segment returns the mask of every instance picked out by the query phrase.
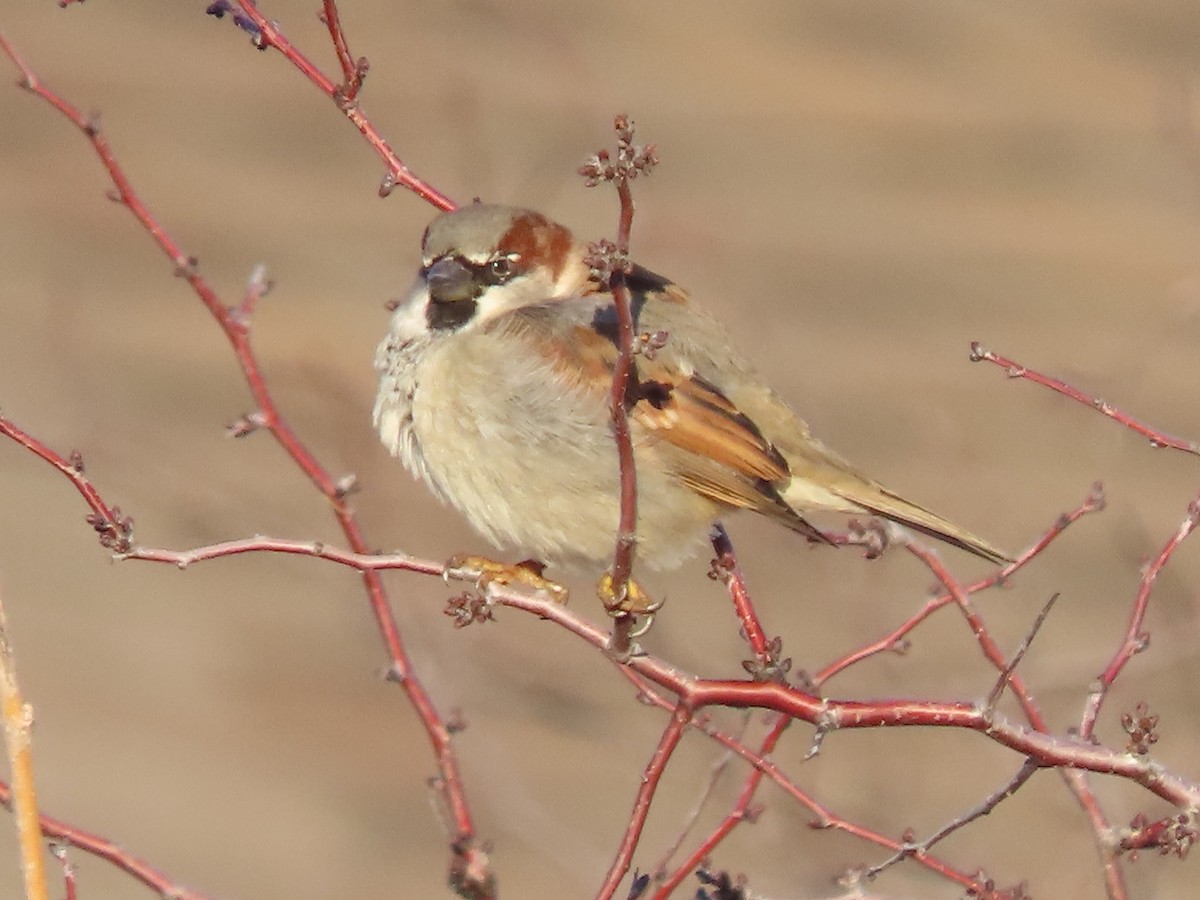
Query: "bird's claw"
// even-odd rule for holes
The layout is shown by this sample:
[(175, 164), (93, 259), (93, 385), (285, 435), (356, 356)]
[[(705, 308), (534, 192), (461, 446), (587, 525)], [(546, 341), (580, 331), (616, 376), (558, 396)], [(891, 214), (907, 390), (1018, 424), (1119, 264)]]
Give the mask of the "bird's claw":
[(645, 621), (636, 626), (629, 634), (630, 639), (635, 639), (647, 633), (653, 624), (655, 614), (662, 606), (664, 601), (653, 599), (636, 580), (631, 579), (625, 584), (623, 592), (618, 592), (611, 573), (605, 573), (597, 584), (597, 594), (609, 615), (614, 618), (621, 618), (629, 616), (644, 616)]

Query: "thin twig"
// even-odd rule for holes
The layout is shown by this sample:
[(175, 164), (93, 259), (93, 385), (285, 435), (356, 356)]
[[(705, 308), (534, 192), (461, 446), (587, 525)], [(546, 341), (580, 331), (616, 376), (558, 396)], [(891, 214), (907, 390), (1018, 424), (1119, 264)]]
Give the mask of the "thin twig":
[(1141, 578), (1131, 611), (1129, 622), (1121, 642), (1108, 664), (1097, 680), (1095, 688), (1089, 693), (1080, 721), (1079, 731), (1082, 737), (1088, 738), (1093, 735), (1101, 707), (1115, 681), (1129, 661), (1149, 645), (1149, 635), (1143, 627), (1152, 590), (1157, 578), (1183, 541), (1195, 530), (1200, 519), (1200, 495), (1190, 503), (1185, 517), (1176, 531), (1166, 543), (1158, 555), (1146, 568)]
[[(726, 747), (710, 767), (709, 775), (692, 808), (671, 845), (663, 852), (653, 871), (654, 880), (664, 880), (671, 861), (695, 826), (734, 758), (734, 752)], [(750, 715), (749, 711), (744, 711), (740, 731), (734, 739), (740, 742), (744, 740), (746, 727), (749, 723)], [(696, 725), (695, 718), (689, 720), (689, 725)]]
[(252, 0), (235, 0), (244, 18), (255, 30), (255, 45), (261, 48), (272, 48), (278, 51), (321, 91), (337, 103), (345, 115), (359, 131), (383, 161), (388, 170), (379, 189), (380, 196), (386, 196), (398, 185), (412, 192), (436, 208), (445, 211), (453, 210), (457, 205), (427, 182), (413, 173), (395, 152), (356, 102), (346, 103), (342, 94), (342, 86), (327, 76), (285, 37), (278, 25), (262, 14)]
[(618, 357), (614, 365), (609, 398), (611, 425), (617, 450), (620, 485), (619, 522), (608, 588), (610, 611), (614, 612), (612, 650), (617, 657), (625, 658), (631, 653), (635, 617), (625, 606), (630, 591), (636, 544), (637, 504), (637, 475), (629, 420), (630, 390), (635, 385), (633, 300), (626, 279), (631, 267), (629, 261), (630, 242), (635, 209), (630, 183), (639, 173), (646, 174), (656, 163), (653, 146), (641, 147), (633, 144), (634, 126), (627, 116), (617, 115), (614, 120), (617, 142), (617, 159), (612, 163), (606, 150), (599, 151), (578, 170), (588, 187), (611, 181), (618, 193), (620, 209), (616, 243), (600, 242), (593, 245), (589, 260), (597, 277), (609, 287), (617, 319)]
[(1047, 601), (1037, 615), (1019, 646), (1001, 672), (992, 690), (989, 694), (986, 701), (986, 708), (991, 710), (995, 709), (1012, 674), (1024, 657), (1059, 597), (1061, 593), (1055, 592)]
[[(1102, 863), (1102, 870), (1110, 900), (1126, 900), (1128, 893), (1124, 877), (1117, 863), (1115, 851), (1108, 838), (1111, 826), (1083, 772), (1064, 766), (1058, 772), (1087, 817)], [(986, 658), (1000, 673), (1006, 670), (1005, 659), (982, 618), (974, 608), (965, 590), (941, 563), (936, 554), (909, 538), (904, 546), (930, 569), (958, 604)], [(1010, 670), (1004, 680), (1011, 690), (1031, 726), (1040, 732), (1049, 733), (1049, 728), (1036, 701), (1019, 674)], [(983, 713), (990, 716), (995, 712), (984, 708)]]
[(1009, 377), (1023, 379), (1039, 384), (1089, 407), (1148, 439), (1153, 447), (1176, 449), (1194, 455), (1200, 455), (1200, 443), (1175, 437), (1142, 422), (1114, 407), (1102, 399), (1079, 389), (1063, 381), (1028, 368), (1012, 360), (988, 350), (977, 342), (971, 342), (971, 361), (987, 361), (1003, 368)]
[[(695, 849), (668, 877), (664, 878), (655, 895), (655, 900), (666, 900), (703, 861), (711, 855), (719, 844), (740, 824), (757, 819), (758, 811), (751, 806), (764, 774), (762, 769), (754, 768), (747, 774), (744, 784), (729, 813)], [(771, 728), (761, 743), (758, 755), (764, 758), (773, 752), (778, 742), (792, 721), (788, 716), (776, 716)]]
[[(186, 888), (153, 866), (125, 850), (112, 841), (58, 819), (43, 815), (37, 820), (42, 833), (46, 837), (59, 839), (82, 850), (86, 853), (109, 862), (162, 897), (174, 900), (213, 900), (208, 895)], [(0, 805), (11, 809), (13, 790), (9, 784), (0, 780)]]
[[(88, 138), (116, 188), (116, 198), (127, 207), (173, 264), (177, 275), (185, 280), (219, 325), (230, 344), (257, 407), (254, 416), (327, 499), (353, 553), (366, 553), (369, 549), (354, 514), (346, 501), (341, 480), (325, 469), (285, 420), (267, 385), (250, 340), (250, 324), (240, 308), (226, 305), (206, 278), (199, 273), (197, 260), (185, 253), (138, 196), (95, 120), (86, 117), (58, 94), (44, 86), (7, 40), (0, 34), (0, 45), (21, 71), (25, 88), (58, 110)], [(470, 858), (477, 848), (474, 827), (448, 730), (413, 667), (377, 571), (361, 570), (363, 582), (377, 627), (391, 661), (392, 680), (398, 683), (421, 720), (436, 757), (457, 833), (453, 846), (457, 865)], [(121, 520), (117, 510), (92, 506), (96, 516), (102, 517), (100, 524), (118, 529), (118, 539), (127, 539), (133, 523)], [(61, 456), (38, 453), (66, 473)], [(86, 488), (76, 479), (76, 485), (86, 496)], [(247, 15), (262, 17), (255, 11)]]
[(714, 526), (711, 541), (716, 556), (710, 575), (715, 579), (722, 580), (733, 603), (736, 614), (742, 626), (743, 634), (759, 664), (765, 668), (773, 662), (769, 643), (747, 587), (744, 574), (739, 565), (732, 542), (725, 528), (719, 523)]
[(600, 900), (608, 900), (614, 895), (630, 866), (656, 791), (667, 766), (692, 716), (691, 710), (682, 700), (674, 710), (655, 750), (644, 771), (631, 816), (615, 858), (597, 895)]
[(931, 848), (951, 834), (972, 822), (990, 813), (1002, 802), (1015, 794), (1041, 767), (1033, 760), (1026, 760), (1020, 770), (1001, 788), (989, 796), (980, 804), (949, 822), (925, 840), (918, 842), (906, 841), (899, 851), (886, 860), (866, 870), (866, 878), (873, 879), (888, 868), (908, 858), (924, 856)]

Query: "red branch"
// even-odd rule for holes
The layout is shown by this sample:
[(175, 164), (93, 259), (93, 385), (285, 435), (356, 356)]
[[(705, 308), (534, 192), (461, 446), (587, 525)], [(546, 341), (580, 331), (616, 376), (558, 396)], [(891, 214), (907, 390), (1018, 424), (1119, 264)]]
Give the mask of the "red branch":
[(1097, 411), (1150, 440), (1152, 446), (1173, 448), (1194, 455), (1200, 455), (1200, 444), (1172, 436), (1160, 430), (1141, 422), (1104, 401), (1061, 380), (1030, 369), (985, 348), (978, 342), (972, 342), (970, 356), (971, 361), (988, 361), (1004, 369), (1008, 377), (1028, 380), (1057, 392)]
[[(126, 851), (109, 840), (49, 816), (41, 815), (38, 821), (44, 836), (62, 840), (114, 865), (163, 897), (169, 897), (175, 900), (211, 900), (207, 895), (186, 888), (149, 864)], [(11, 790), (7, 783), (0, 781), (0, 805), (11, 807)]]
[(1144, 622), (1152, 589), (1160, 573), (1183, 541), (1193, 532), (1200, 520), (1200, 496), (1189, 504), (1185, 518), (1158, 555), (1143, 573), (1133, 605), (1128, 625), (1122, 641), (1088, 697), (1080, 722), (1080, 735), (1084, 738), (1092, 738), (1101, 706), (1116, 679), (1132, 657), (1145, 649), (1149, 643), (1149, 634), (1144, 631)]
[[(1041, 733), (1049, 734), (1049, 727), (1035, 699), (1026, 686), (1022, 677), (1012, 671), (982, 618), (974, 608), (966, 591), (948, 572), (934, 553), (910, 540), (905, 546), (932, 571), (961, 609), (984, 655), (1004, 678), (1031, 726)], [(1127, 895), (1124, 879), (1116, 863), (1116, 856), (1109, 839), (1110, 825), (1091, 788), (1082, 774), (1064, 766), (1059, 773), (1089, 820), (1101, 857), (1108, 892), (1111, 900), (1124, 900)]]
[(398, 184), (440, 210), (447, 211), (455, 209), (456, 204), (410, 170), (382, 136), (357, 103), (357, 94), (367, 67), (365, 58), (354, 64), (354, 72), (346, 75), (351, 58), (333, 1), (325, 0), (323, 16), (332, 36), (346, 82), (340, 85), (328, 77), (283, 35), (278, 25), (265, 17), (254, 4), (253, 0), (235, 0), (242, 13), (255, 30), (255, 44), (261, 48), (271, 47), (278, 51), (321, 91), (336, 102), (344, 114), (359, 131), (384, 162), (387, 173), (380, 187), (380, 196), (386, 196)]
[[(789, 796), (813, 813), (815, 818), (810, 824), (811, 828), (837, 830), (894, 852), (902, 849), (903, 843), (841, 817), (820, 803), (785, 775), (778, 765), (765, 754), (750, 750), (740, 741), (713, 727), (706, 714), (692, 716), (691, 726), (738, 756), (764, 777), (768, 778)], [(932, 854), (924, 854), (914, 858), (917, 862), (934, 872), (969, 889), (981, 893), (986, 885), (983, 879), (959, 870)], [(621, 672), (637, 687), (644, 701), (667, 711), (674, 710), (674, 704), (653, 689), (647, 681), (626, 667)], [(741, 820), (750, 821), (750, 815), (748, 810)]]
[[(977, 703), (940, 703), (904, 700), (861, 702), (828, 700), (779, 682), (711, 680), (694, 678), (653, 657), (639, 655), (618, 668), (636, 683), (649, 701), (672, 708), (679, 705), (693, 712), (689, 722), (739, 755), (819, 816), (819, 827), (834, 827), (897, 852), (904, 844), (834, 815), (789, 781), (772, 762), (705, 724), (697, 713), (708, 706), (768, 709), (815, 725), (820, 735), (839, 728), (926, 726), (972, 729), (1044, 766), (1093, 771), (1131, 779), (1181, 809), (1200, 804), (1200, 787), (1153, 764), (1124, 752), (1071, 738), (1031, 731), (1011, 723)], [(182, 568), (193, 563), (253, 552), (280, 552), (323, 559), (365, 572), (396, 568), (427, 574), (443, 574), (440, 564), (403, 555), (378, 556), (335, 549), (321, 543), (255, 538), (223, 543), (181, 552), (135, 547), (119, 557), (162, 562)], [(552, 621), (601, 651), (608, 648), (608, 634), (557, 603), (505, 589), (493, 583), (487, 587), (487, 600)], [(917, 861), (966, 886), (977, 884), (972, 878), (925, 854)], [(36, 441), (26, 446), (67, 474), (61, 458)], [(84, 495), (98, 497), (94, 489), (78, 471), (72, 479)], [(653, 684), (677, 695), (673, 705), (662, 699), (649, 685)]]
[(642, 147), (633, 144), (634, 126), (626, 115), (617, 115), (614, 120), (617, 142), (617, 160), (612, 162), (606, 150), (597, 151), (579, 170), (588, 187), (609, 181), (616, 187), (621, 205), (616, 244), (602, 241), (592, 245), (589, 260), (595, 277), (607, 284), (612, 295), (616, 317), (619, 355), (614, 367), (609, 399), (611, 423), (618, 456), (620, 487), (620, 509), (613, 563), (605, 602), (614, 614), (613, 651), (622, 657), (631, 651), (634, 622), (631, 612), (650, 612), (637, 606), (649, 600), (639, 595), (636, 603), (628, 604), (636, 544), (637, 498), (636, 467), (628, 415), (631, 397), (630, 390), (637, 385), (634, 364), (634, 326), (631, 295), (625, 279), (631, 270), (629, 255), (634, 206), (630, 183), (640, 173), (646, 175), (657, 163), (652, 144)]
[(602, 900), (609, 900), (614, 895), (630, 866), (660, 780), (693, 715), (685, 703), (680, 702), (676, 706), (655, 750), (643, 773), (640, 786), (629, 823), (615, 858), (597, 895)]
[[(813, 685), (819, 688), (839, 673), (869, 657), (885, 652), (893, 652), (903, 649), (908, 635), (922, 622), (939, 609), (954, 602), (954, 596), (947, 592), (928, 600), (922, 608), (886, 635), (829, 663), (811, 679)], [(1039, 555), (1069, 527), (1085, 515), (1103, 510), (1105, 502), (1101, 483), (1097, 482), (1083, 502), (1075, 509), (1063, 514), (1038, 540), (1012, 563), (988, 577), (962, 588), (969, 596), (987, 589), (1004, 585), (1011, 576)]]
[[(613, 594), (622, 599), (632, 573), (637, 521), (637, 494), (636, 471), (627, 405), (633, 368), (634, 329), (631, 294), (625, 282), (625, 272), (614, 266), (611, 283), (617, 322), (619, 356), (614, 368), (610, 398), (612, 425), (618, 452), (620, 476), (620, 517), (613, 566)], [(621, 208), (616, 252), (628, 257), (634, 205), (628, 179), (621, 179), (616, 182)]]
[(743, 634), (756, 659), (748, 668), (755, 676), (764, 677), (785, 673), (778, 672), (780, 647), (778, 639), (768, 643), (765, 632), (752, 601), (743, 573), (737, 559), (731, 539), (723, 526), (718, 523), (714, 528), (711, 541), (716, 556), (710, 574), (711, 579), (723, 581), (733, 603), (736, 615), (741, 623)]
[[(225, 305), (209, 282), (197, 271), (197, 261), (182, 250), (136, 194), (99, 127), (59, 95), (44, 86), (7, 40), (0, 34), (0, 47), (22, 71), (22, 86), (51, 105), (86, 135), (116, 188), (116, 199), (128, 208), (172, 262), (178, 275), (185, 280), (219, 325), (231, 345), (247, 385), (257, 405), (254, 422), (267, 430), (328, 501), (353, 553), (366, 553), (369, 549), (353, 513), (345, 501), (343, 485), (321, 465), (283, 418), (268, 388), (251, 345), (249, 323), (242, 308)], [(450, 739), (450, 733), (413, 668), (377, 571), (362, 570), (362, 577), (377, 626), (391, 661), (391, 679), (400, 685), (423, 724), (438, 761), (445, 798), (453, 822), (454, 846), (459, 863), (477, 852), (474, 827)], [(72, 476), (66, 469), (80, 469), (56, 455), (27, 444), (30, 449), (68, 474), (86, 497), (79, 470)], [(120, 519), (116, 509), (92, 507), (110, 523)]]
[[(815, 676), (811, 692), (774, 676), (746, 681), (696, 678), (646, 654), (631, 658), (618, 667), (651, 702), (672, 714), (645, 769), (630, 821), (599, 895), (611, 898), (630, 867), (658, 785), (687, 727), (697, 728), (753, 766), (730, 812), (664, 883), (657, 896), (666, 897), (741, 822), (753, 817), (751, 803), (764, 775), (817, 816), (814, 827), (838, 829), (907, 856), (978, 894), (991, 887), (924, 852), (933, 840), (915, 852), (911, 841), (896, 841), (833, 814), (788, 779), (769, 758), (788, 723), (797, 718), (815, 727), (813, 753), (827, 733), (843, 728), (914, 726), (970, 729), (1026, 757), (1029, 774), (1039, 767), (1057, 767), (1087, 814), (1100, 842), (1110, 898), (1127, 896), (1115, 856), (1119, 851), (1161, 844), (1169, 823), (1194, 841), (1190, 818), (1135, 825), (1123, 843), (1116, 841), (1084, 776), (1087, 771), (1127, 778), (1183, 810), (1200, 807), (1200, 786), (1134, 753), (1103, 746), (1094, 740), (1095, 723), (1108, 691), (1132, 656), (1145, 647), (1144, 620), (1153, 584), (1172, 554), (1200, 521), (1200, 497), (1189, 506), (1187, 518), (1143, 575), (1124, 638), (1086, 704), (1078, 737), (1052, 735), (1034, 699), (995, 642), (971, 600), (973, 593), (998, 585), (1034, 557), (1079, 517), (1104, 506), (1098, 487), (1079, 508), (1065, 515), (1014, 564), (971, 586), (960, 585), (933, 554), (915, 543), (907, 548), (930, 568), (947, 589), (888, 635), (833, 662)], [(250, 343), (250, 317), (269, 285), (257, 272), (239, 306), (228, 307), (134, 192), (97, 124), (43, 85), (1, 34), (0, 45), (22, 71), (24, 87), (57, 109), (87, 136), (116, 187), (115, 198), (129, 209), (164, 252), (226, 334), (258, 409), (244, 419), (244, 433), (264, 427), (329, 501), (350, 549), (270, 538), (231, 541), (181, 552), (133, 546), (132, 521), (107, 504), (86, 477), (78, 454), (63, 457), (0, 416), (0, 433), (21, 444), (70, 479), (91, 510), (89, 521), (116, 556), (185, 566), (248, 552), (276, 552), (313, 557), (347, 566), (361, 573), (378, 628), (392, 662), (391, 673), (420, 717), (442, 772), (437, 781), (454, 821), (452, 884), (461, 894), (482, 898), (495, 892), (486, 852), (477, 843), (446, 725), (412, 669), (378, 574), (384, 568), (443, 575), (442, 565), (402, 554), (371, 556), (345, 498), (345, 484), (322, 467), (283, 419), (267, 387)], [(997, 715), (993, 704), (907, 700), (840, 701), (817, 696), (816, 690), (835, 675), (872, 655), (899, 647), (913, 629), (937, 609), (957, 603), (985, 655), (1012, 690), (1032, 728), (1024, 728)], [(633, 205), (629, 181), (655, 164), (653, 147), (634, 148), (632, 124), (618, 116), (618, 160), (612, 164), (602, 151), (583, 171), (615, 183), (622, 206), (618, 242), (610, 249), (608, 278), (618, 318), (620, 354), (610, 396), (621, 474), (621, 518), (611, 577), (615, 596), (623, 600), (632, 575), (637, 511), (636, 477), (627, 411), (630, 388), (634, 386), (634, 326), (626, 278)], [(323, 0), (323, 14), (343, 77), (339, 85), (325, 75), (247, 0), (236, 0), (243, 28), (253, 33), (256, 46), (275, 48), (339, 106), (389, 168), (381, 195), (398, 183), (442, 210), (454, 209), (454, 203), (409, 171), (357, 105), (368, 63), (351, 55), (334, 0)], [(1160, 445), (1200, 456), (1200, 445), (1166, 435), (1062, 381), (1029, 370), (974, 343), (972, 360), (994, 362), (1014, 377), (1034, 381), (1093, 408)], [(727, 537), (720, 531), (714, 539), (717, 572), (724, 580), (759, 666), (779, 665), (777, 641), (767, 642)], [(202, 900), (107, 841), (43, 816), (42, 830), (111, 861), (161, 893)], [(480, 604), (499, 604), (550, 620), (598, 649), (613, 646), (605, 632), (554, 602), (514, 592), (494, 583), (487, 586)], [(712, 727), (704, 710), (710, 706), (772, 710), (778, 716), (757, 752)], [(1024, 783), (1015, 781), (968, 816), (981, 815)], [(212, 4), (218, 13), (233, 11), (232, 3)], [(7, 800), (7, 789), (0, 783), (0, 803)]]
[[(755, 820), (758, 812), (751, 809), (751, 805), (765, 772), (757, 766), (749, 772), (741, 790), (729, 813), (660, 886), (654, 896), (656, 900), (666, 900), (692, 872), (699, 868), (722, 841), (742, 822)], [(785, 716), (777, 716), (771, 729), (761, 743), (758, 756), (767, 757), (774, 749), (784, 732), (791, 723), (791, 719)]]
[(340, 21), (340, 15), (335, 0), (323, 0), (321, 19), (328, 29), (343, 75), (343, 83), (334, 94), (334, 99), (338, 101), (341, 108), (345, 109), (356, 102), (357, 96), (369, 67), (368, 60), (364, 57), (356, 61), (350, 52), (347, 40)]

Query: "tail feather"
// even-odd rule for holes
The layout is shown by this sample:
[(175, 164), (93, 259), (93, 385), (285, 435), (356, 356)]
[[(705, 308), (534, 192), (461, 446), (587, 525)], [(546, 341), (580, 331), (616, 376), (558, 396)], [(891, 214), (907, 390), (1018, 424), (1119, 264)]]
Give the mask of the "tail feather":
[(852, 496), (838, 492), (845, 498), (869, 512), (971, 553), (998, 565), (1004, 565), (1014, 561), (1013, 557), (973, 534), (957, 526), (933, 512), (909, 501), (877, 485), (870, 485), (870, 490), (857, 492)]

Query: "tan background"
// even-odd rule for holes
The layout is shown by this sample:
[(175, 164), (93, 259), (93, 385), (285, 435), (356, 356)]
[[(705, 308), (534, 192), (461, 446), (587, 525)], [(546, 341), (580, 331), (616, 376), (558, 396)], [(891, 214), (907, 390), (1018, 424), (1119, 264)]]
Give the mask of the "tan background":
[[(1170, 430), (1200, 437), (1200, 145), (1196, 137), (1200, 11), (1192, 2), (753, 4), (345, 2), (352, 47), (374, 63), (363, 104), (408, 163), (450, 195), (534, 205), (593, 235), (612, 232), (615, 199), (583, 188), (572, 170), (588, 151), (608, 143), (611, 114), (628, 110), (661, 149), (662, 168), (638, 189), (637, 256), (713, 306), (822, 437), (885, 481), (1008, 547), (1021, 548), (1103, 477), (1111, 503), (982, 608), (1009, 649), (1050, 592), (1063, 599), (1023, 666), (1055, 727), (1067, 728), (1123, 629), (1141, 561), (1173, 532), (1197, 486), (1198, 460), (1158, 450), (1087, 410), (965, 359), (971, 338), (1068, 378)], [(443, 897), (444, 840), (423, 786), (433, 761), (400, 692), (377, 677), (384, 660), (354, 575), (300, 559), (245, 558), (179, 571), (147, 564), (110, 564), (82, 521), (82, 503), (53, 471), (14, 445), (0, 443), (0, 573), (25, 689), (37, 709), (36, 754), (44, 810), (113, 838), (187, 884), (224, 898)], [(379, 163), (339, 114), (276, 55), (252, 52), (244, 35), (202, 15), (203, 3), (126, 2), (57, 10), (52, 3), (8, 2), (2, 24), (49, 83), (102, 116), (106, 130), (143, 195), (232, 303), (254, 263), (266, 262), (279, 285), (256, 318), (256, 343), (283, 410), (332, 470), (358, 472), (366, 491), (355, 500), (370, 540), (438, 559), (481, 544), (386, 456), (369, 428), (373, 349), (385, 326), (384, 301), (405, 289), (428, 208), (404, 193), (378, 201)], [(124, 210), (104, 200), (105, 178), (81, 137), (20, 90), (0, 89), (0, 401), (6, 414), (60, 449), (80, 448), (105, 495), (135, 516), (140, 542), (179, 548), (256, 533), (337, 540), (323, 505), (266, 436), (229, 442), (221, 431), (249, 402), (217, 329)], [(440, 612), (448, 590), (432, 579), (391, 575), (393, 602), (421, 671), (442, 709), (461, 708), (471, 727), (456, 740), (481, 834), (492, 840), (505, 897), (589, 897), (610, 860), (664, 716), (641, 707), (603, 659), (552, 628), (503, 611), (497, 624), (455, 632)], [(817, 761), (799, 765), (810, 731), (797, 726), (777, 758), (831, 807), (888, 833), (927, 833), (1004, 782), (1020, 761), (977, 736), (930, 731), (834, 734)], [(808, 552), (790, 535), (741, 519), (733, 527), (767, 624), (799, 666), (814, 669), (896, 624), (921, 602), (931, 577), (901, 553), (868, 565), (851, 552)], [(1026, 878), (1035, 897), (1101, 897), (1093, 844), (1060, 781), (1045, 773), (989, 818), (948, 841), (941, 850), (965, 870), (983, 865), (1005, 886)], [(1200, 756), (1195, 542), (1161, 580), (1148, 621), (1153, 651), (1133, 662), (1104, 714), (1100, 737), (1120, 744), (1119, 713), (1143, 699), (1162, 716), (1158, 760), (1195, 777)], [(882, 859), (880, 850), (803, 826), (809, 817), (767, 787), (763, 819), (731, 838), (715, 859), (771, 897), (826, 897), (841, 866)], [(949, 611), (920, 632), (911, 655), (875, 660), (829, 686), (834, 695), (982, 698), (993, 680), (961, 622)], [(668, 584), (669, 605), (647, 644), (680, 666), (705, 675), (737, 675), (743, 655), (726, 599), (697, 565)], [(647, 869), (677, 831), (716, 755), (712, 744), (690, 736), (667, 780), (636, 863)], [(1135, 897), (1192, 897), (1196, 866), (1150, 856), (1128, 869)], [(275, 2), (267, 10), (329, 67), (315, 2)], [(955, 898), (959, 891), (911, 866), (877, 883), (889, 897)], [(144, 896), (126, 879), (76, 853), (87, 900)], [(1114, 822), (1168, 811), (1148, 795), (1097, 779)], [(17, 895), (13, 839), (0, 826), (0, 896)], [(967, 556), (945, 552), (963, 576), (985, 571)], [(722, 810), (740, 783), (741, 770), (717, 792)], [(583, 589), (576, 608), (599, 617)]]

